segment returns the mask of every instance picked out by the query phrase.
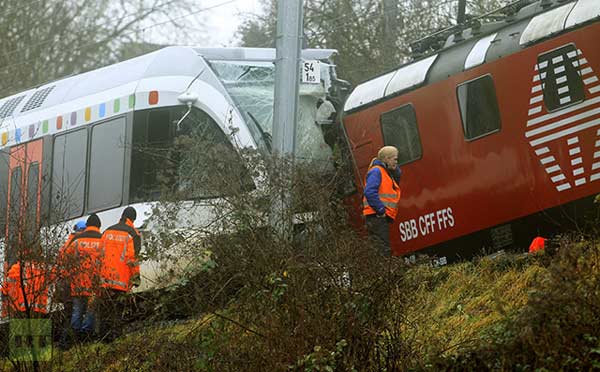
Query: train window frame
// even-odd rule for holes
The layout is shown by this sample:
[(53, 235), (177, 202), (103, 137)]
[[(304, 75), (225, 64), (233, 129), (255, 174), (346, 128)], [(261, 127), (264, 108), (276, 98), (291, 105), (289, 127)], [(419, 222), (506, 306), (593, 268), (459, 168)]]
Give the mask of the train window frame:
[[(488, 73), (463, 82), (457, 85), (456, 90), (456, 94), (458, 106), (463, 132), (464, 139), (468, 142), (474, 141), (500, 132), (502, 128), (502, 120), (500, 108), (494, 80), (492, 74)], [(495, 104), (495, 116), (497, 119), (497, 126), (492, 130), (469, 137), (468, 135), (469, 121), (468, 123), (469, 116), (464, 114), (460, 91), (463, 87), (467, 87), (467, 90), (469, 85), (485, 79), (489, 79), (492, 84), (494, 97), (493, 101)], [(467, 98), (467, 108), (468, 106), (468, 96)]]
[(85, 148), (83, 173), (84, 179), (82, 182), (83, 188), (81, 201), (76, 214), (68, 214), (69, 211), (65, 210), (65, 216), (58, 216), (60, 220), (64, 218), (71, 219), (80, 217), (85, 213), (88, 191), (87, 186), (89, 177), (88, 176), (88, 171), (89, 145), (90, 137), (88, 127), (84, 127), (68, 131), (55, 134), (53, 137), (52, 142), (51, 178), (51, 188), (50, 195), (51, 199), (50, 204), (53, 211), (56, 212), (60, 211), (64, 207), (59, 205), (57, 209), (53, 204), (56, 202), (55, 195), (55, 188), (57, 185), (55, 178), (56, 173), (56, 153), (57, 149), (56, 142), (58, 138), (64, 137), (75, 134), (80, 133), (80, 132), (85, 134), (84, 146)]
[[(10, 259), (16, 256), (13, 245), (18, 247), (19, 231), (21, 227), (18, 224), (22, 217), (21, 210), (23, 194), (23, 167), (19, 165), (10, 169), (10, 188), (8, 217), (6, 222), (8, 226), (7, 245), (5, 252), (5, 258), (11, 265), (15, 260)], [(18, 182), (14, 182), (16, 178)]]
[[(394, 146), (399, 150), (399, 154), (398, 165), (403, 165), (411, 163), (422, 159), (423, 153), (423, 149), (421, 137), (418, 124), (418, 120), (416, 114), (416, 109), (412, 103), (408, 103), (382, 113), (379, 118), (379, 122), (383, 140), (384, 145), (390, 145)], [(392, 141), (388, 140), (387, 136), (384, 129), (384, 116), (396, 113), (406, 109), (410, 107), (410, 113), (412, 114), (411, 121), (417, 136), (417, 142), (419, 147), (418, 152), (418, 156), (410, 158), (405, 160), (400, 158), (403, 148), (406, 148), (406, 146), (399, 146), (397, 141)]]
[[(93, 213), (116, 208), (121, 206), (125, 197), (125, 194), (123, 186), (126, 181), (126, 171), (127, 147), (130, 146), (130, 140), (127, 128), (128, 121), (126, 116), (118, 116), (92, 124), (88, 127), (89, 129), (87, 145), (87, 173), (85, 210), (87, 214)], [(92, 175), (92, 164), (97, 157), (94, 157), (93, 149), (94, 141), (94, 131), (100, 126), (113, 124), (121, 120), (122, 120), (122, 134), (124, 139), (121, 161), (121, 182), (111, 182), (119, 185), (119, 199), (111, 204), (95, 205), (92, 204), (92, 200), (94, 196), (91, 185), (93, 184)], [(116, 163), (110, 163), (114, 166)]]
[(8, 203), (8, 193), (9, 185), (8, 181), (9, 177), (9, 161), (10, 157), (9, 153), (8, 148), (3, 148), (5, 149), (0, 149), (0, 228), (1, 234), (0, 236), (4, 236), (6, 229), (6, 222), (8, 213), (7, 209)]
[[(27, 240), (31, 242), (34, 241), (34, 237), (38, 227), (39, 214), (40, 196), (39, 189), (40, 191), (40, 182), (39, 178), (40, 168), (40, 164), (37, 160), (33, 162), (29, 163), (27, 171), (27, 185), (26, 189), (27, 195), (27, 202), (25, 211), (26, 231), (29, 235)], [(32, 182), (36, 186), (32, 189)], [(34, 176), (32, 179), (32, 173)]]
[[(556, 91), (549, 92), (546, 88), (546, 78), (542, 79), (541, 73), (539, 68), (536, 70), (539, 81), (542, 85), (542, 93), (544, 106), (549, 113), (556, 112), (585, 101), (586, 97), (585, 86), (583, 82), (583, 79), (579, 70), (579, 54), (576, 54), (576, 58), (569, 60), (572, 62), (577, 62), (578, 66), (575, 74), (578, 78), (577, 82), (579, 83), (581, 99), (576, 100), (572, 100), (567, 103), (563, 104), (560, 103), (560, 94)], [(578, 49), (575, 43), (571, 42), (541, 53), (537, 55), (536, 62), (536, 67), (543, 63), (542, 56), (550, 55), (562, 49), (572, 47), (573, 51), (577, 53)], [(558, 106), (555, 107), (548, 104), (549, 99), (547, 98), (550, 93), (556, 93), (558, 102)], [(569, 93), (576, 87), (570, 83), (574, 81), (567, 79), (567, 85)], [(566, 53), (568, 58), (568, 52)], [(552, 61), (552, 58), (548, 59)]]

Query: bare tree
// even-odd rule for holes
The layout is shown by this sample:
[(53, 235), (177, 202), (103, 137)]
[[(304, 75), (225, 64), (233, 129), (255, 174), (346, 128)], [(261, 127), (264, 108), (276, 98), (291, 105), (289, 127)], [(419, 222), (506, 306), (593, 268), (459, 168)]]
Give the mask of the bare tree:
[[(6, 96), (57, 78), (93, 69), (119, 60), (124, 56), (122, 52), (124, 45), (138, 41), (144, 29), (155, 26), (160, 27), (181, 26), (185, 20), (185, 15), (193, 12), (199, 2), (187, 0), (76, 0), (69, 1), (55, 0), (32, 0), (24, 2), (17, 0), (0, 0), (0, 96)], [(147, 48), (138, 47), (139, 53), (148, 52)], [(130, 52), (124, 57), (132, 57)]]

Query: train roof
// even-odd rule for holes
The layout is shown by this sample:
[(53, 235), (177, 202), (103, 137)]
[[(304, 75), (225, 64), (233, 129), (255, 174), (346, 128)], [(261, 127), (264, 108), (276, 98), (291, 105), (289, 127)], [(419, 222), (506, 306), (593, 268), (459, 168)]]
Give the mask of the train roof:
[[(88, 72), (54, 81), (4, 98), (0, 98), (0, 128), (8, 124), (8, 119), (15, 119), (71, 102), (112, 90), (119, 90), (119, 94), (126, 95), (135, 93), (139, 83), (146, 79), (166, 77), (171, 76), (195, 78), (204, 70), (208, 62), (212, 60), (247, 61), (275, 61), (275, 49), (269, 48), (204, 48), (177, 46), (163, 48), (157, 51)], [(329, 60), (337, 51), (329, 49), (308, 49), (303, 51), (302, 57), (308, 59)], [(216, 79), (206, 78), (207, 82), (212, 85), (216, 84)]]
[[(543, 0), (535, 1), (521, 0), (510, 6), (520, 4), (518, 13), (510, 15), (507, 19), (486, 24), (473, 23), (469, 29), (452, 28), (442, 49), (432, 52), (404, 65), (359, 84), (347, 98), (344, 108), (345, 113), (350, 113), (383, 100), (418, 88), (422, 86), (444, 80), (453, 75), (512, 54), (528, 46), (579, 26), (600, 19), (600, 0), (559, 1)], [(420, 47), (432, 38), (426, 38), (411, 46)]]

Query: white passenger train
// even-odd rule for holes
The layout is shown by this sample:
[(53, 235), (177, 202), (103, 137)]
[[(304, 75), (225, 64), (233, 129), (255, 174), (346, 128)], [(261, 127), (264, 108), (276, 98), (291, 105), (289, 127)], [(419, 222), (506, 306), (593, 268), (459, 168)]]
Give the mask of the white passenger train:
[[(159, 198), (156, 162), (133, 150), (136, 146), (171, 141), (177, 134), (181, 120), (185, 116), (182, 126), (202, 126), (213, 141), (228, 144), (223, 147), (235, 152), (244, 147), (270, 149), (274, 95), (275, 49), (167, 47), (158, 51), (106, 67), (46, 84), (0, 100), (0, 230), (3, 236), (0, 259), (4, 262), (4, 270), (15, 260), (16, 252), (12, 251), (9, 237), (14, 240), (23, 221), (38, 227), (48, 225), (50, 212), (61, 215), (58, 220), (70, 224), (95, 212), (99, 215), (105, 228), (117, 222), (124, 206), (133, 205), (138, 211), (137, 226), (142, 228), (154, 202)], [(322, 115), (323, 108), (333, 111), (337, 80), (332, 60), (335, 50), (303, 50), (302, 59), (320, 66), (318, 79), (301, 85), (296, 157), (301, 159), (322, 160), (325, 167), (331, 167), (331, 148), (325, 142), (319, 115), (327, 117), (331, 112)], [(153, 269), (147, 263), (141, 266), (143, 290), (155, 284)], [(219, 195), (196, 195), (201, 198)]]

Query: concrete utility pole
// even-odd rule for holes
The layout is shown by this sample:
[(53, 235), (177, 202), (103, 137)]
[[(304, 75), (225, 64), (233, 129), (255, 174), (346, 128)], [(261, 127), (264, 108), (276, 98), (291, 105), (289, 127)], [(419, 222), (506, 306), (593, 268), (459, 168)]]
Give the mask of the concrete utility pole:
[(303, 28), (303, 0), (278, 0), (277, 15), (276, 62), (275, 89), (274, 94), (273, 141), (273, 148), (275, 155), (286, 156), (294, 154), (296, 138), (296, 127), (300, 70), (300, 65)]
[[(284, 163), (293, 159), (295, 150), (297, 113), (299, 89), (301, 51), (303, 30), (303, 0), (278, 0), (277, 15), (277, 23), (274, 104), (273, 129), (273, 154), (284, 158)], [(280, 181), (272, 184), (272, 212), (270, 216), (270, 223), (286, 240), (291, 240), (293, 231), (293, 217), (291, 185), (292, 169), (286, 164), (281, 164), (280, 175)]]

